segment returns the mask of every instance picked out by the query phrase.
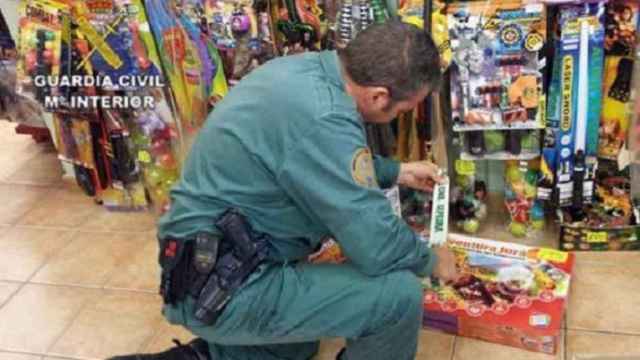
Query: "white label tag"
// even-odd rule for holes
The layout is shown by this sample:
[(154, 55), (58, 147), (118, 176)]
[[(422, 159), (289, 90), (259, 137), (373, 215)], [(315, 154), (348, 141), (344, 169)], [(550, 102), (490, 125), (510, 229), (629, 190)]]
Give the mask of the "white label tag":
[(447, 242), (448, 226), (449, 204), (449, 181), (448, 179), (442, 184), (436, 184), (433, 191), (433, 203), (432, 208), (429, 240), (430, 244), (435, 246), (442, 245)]

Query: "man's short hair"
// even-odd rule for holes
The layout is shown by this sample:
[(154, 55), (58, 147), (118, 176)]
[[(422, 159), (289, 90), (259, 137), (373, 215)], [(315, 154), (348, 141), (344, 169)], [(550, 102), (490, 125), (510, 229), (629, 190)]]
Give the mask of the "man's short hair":
[(442, 80), (442, 76), (440, 68), (440, 57), (436, 46), (431, 37), (418, 27), (398, 21), (391, 21), (380, 24), (373, 24), (360, 33), (344, 48), (338, 50), (339, 57), (349, 77), (357, 84), (361, 86), (380, 86), (385, 87), (389, 90), (392, 101), (400, 101), (408, 99), (427, 86), (432, 91), (438, 89)]

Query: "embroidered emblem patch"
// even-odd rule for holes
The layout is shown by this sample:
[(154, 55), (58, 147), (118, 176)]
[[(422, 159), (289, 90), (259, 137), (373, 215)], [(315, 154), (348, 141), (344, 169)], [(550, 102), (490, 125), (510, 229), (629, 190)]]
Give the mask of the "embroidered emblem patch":
[(361, 148), (354, 153), (352, 160), (351, 171), (353, 179), (359, 185), (370, 188), (378, 186), (375, 173), (372, 154), (368, 148)]

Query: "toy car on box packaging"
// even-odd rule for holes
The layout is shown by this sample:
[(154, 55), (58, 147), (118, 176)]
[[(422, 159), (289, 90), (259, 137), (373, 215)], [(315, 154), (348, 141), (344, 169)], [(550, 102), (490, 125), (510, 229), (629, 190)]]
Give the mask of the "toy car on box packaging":
[(458, 268), (463, 275), (456, 283), (445, 285), (436, 280), (427, 280), (424, 298), (424, 325), (450, 333), (549, 354), (555, 354), (560, 346), (562, 321), (567, 301), (574, 259), (573, 254), (560, 251), (481, 239), (454, 234), (450, 234), (448, 244), (455, 254)]

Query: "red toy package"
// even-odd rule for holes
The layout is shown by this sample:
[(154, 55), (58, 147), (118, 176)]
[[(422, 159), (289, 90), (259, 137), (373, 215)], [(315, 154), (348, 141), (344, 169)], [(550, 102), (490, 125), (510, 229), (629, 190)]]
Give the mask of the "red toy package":
[(561, 327), (569, 290), (574, 258), (573, 254), (550, 249), (531, 247), (517, 244), (487, 240), (454, 234), (449, 234), (448, 246), (455, 252), (458, 270), (464, 275), (456, 282), (444, 285), (437, 280), (427, 280), (424, 301), (424, 326), (463, 336), (544, 353), (556, 354), (561, 340)]

